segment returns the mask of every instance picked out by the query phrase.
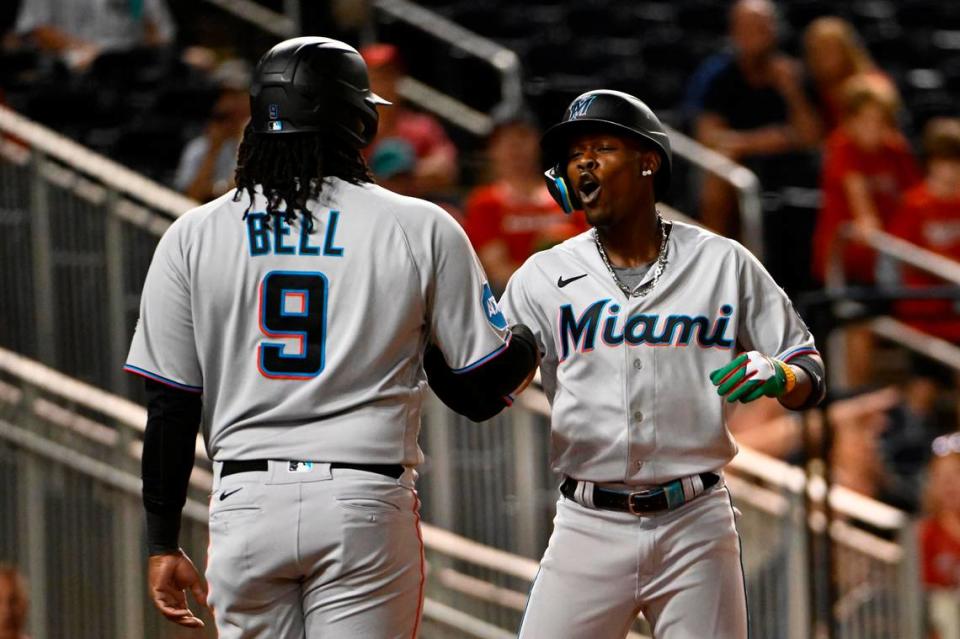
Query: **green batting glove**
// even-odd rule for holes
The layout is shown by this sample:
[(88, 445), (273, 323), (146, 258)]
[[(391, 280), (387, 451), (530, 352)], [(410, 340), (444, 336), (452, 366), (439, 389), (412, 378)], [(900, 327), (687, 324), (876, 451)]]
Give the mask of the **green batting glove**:
[(710, 373), (711, 382), (716, 386), (718, 394), (731, 402), (749, 403), (763, 396), (774, 398), (780, 397), (792, 390), (796, 383), (796, 377), (788, 365), (781, 361), (753, 350), (742, 354), (725, 366)]

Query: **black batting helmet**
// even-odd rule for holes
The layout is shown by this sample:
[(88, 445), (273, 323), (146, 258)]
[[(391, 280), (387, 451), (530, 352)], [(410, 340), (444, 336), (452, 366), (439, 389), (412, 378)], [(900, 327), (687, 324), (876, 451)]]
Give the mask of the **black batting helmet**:
[[(271, 49), (258, 61), (250, 91), (252, 128), (258, 133), (279, 134), (310, 132), (332, 133), (359, 147), (368, 145), (376, 134), (378, 122), (377, 104), (391, 104), (371, 91), (366, 65), (356, 49), (340, 41), (321, 37), (301, 37), (285, 40)], [(363, 128), (356, 130), (356, 123)]]
[(669, 139), (661, 121), (644, 102), (629, 94), (612, 90), (594, 90), (578, 96), (567, 109), (561, 121), (547, 130), (541, 140), (543, 157), (550, 168), (545, 172), (547, 186), (554, 198), (568, 213), (580, 207), (580, 203), (567, 178), (567, 145), (574, 134), (585, 129), (598, 127), (610, 129), (615, 132), (638, 137), (652, 145), (661, 155), (661, 165), (654, 179), (655, 196), (660, 200), (669, 189), (672, 165), (672, 153)]

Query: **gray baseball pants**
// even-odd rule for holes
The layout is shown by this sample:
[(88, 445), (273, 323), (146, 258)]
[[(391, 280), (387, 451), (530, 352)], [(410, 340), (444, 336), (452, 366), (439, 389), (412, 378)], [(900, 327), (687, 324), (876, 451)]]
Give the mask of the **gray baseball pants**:
[(561, 496), (554, 521), (554, 529), (533, 586), (519, 634), (520, 639), (623, 639), (638, 614), (642, 613), (652, 627), (654, 639), (747, 639), (747, 617), (739, 538), (735, 525), (735, 514), (726, 488), (721, 484), (675, 510), (648, 516), (636, 516), (626, 512), (592, 509)]
[(410, 469), (399, 479), (353, 469), (330, 469), (329, 464), (298, 465), (295, 471), (288, 462), (269, 462), (269, 471), (235, 473), (221, 479), (217, 467), (210, 506), (210, 543), (206, 573), (219, 639), (413, 639), (417, 635), (423, 597), (423, 551), (416, 494)]

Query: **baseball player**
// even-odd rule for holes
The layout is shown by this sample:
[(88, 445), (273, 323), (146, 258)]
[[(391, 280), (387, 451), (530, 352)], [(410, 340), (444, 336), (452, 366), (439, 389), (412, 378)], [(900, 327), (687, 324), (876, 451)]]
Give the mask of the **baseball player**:
[(747, 636), (747, 615), (735, 514), (720, 471), (737, 451), (725, 424), (724, 409), (732, 402), (775, 396), (787, 408), (799, 409), (815, 405), (824, 393), (822, 364), (812, 338), (786, 296), (752, 255), (737, 243), (695, 226), (662, 220), (654, 205), (670, 184), (671, 152), (668, 138), (656, 115), (639, 99), (621, 92), (601, 90), (585, 93), (571, 103), (562, 121), (548, 130), (542, 140), (549, 188), (565, 210), (583, 209), (593, 229), (533, 256), (512, 276), (502, 300), (507, 316), (530, 327), (540, 348), (542, 384), (552, 407), (551, 466), (564, 476), (552, 534), (521, 625), (520, 638), (623, 638), (637, 614), (643, 612), (657, 639), (741, 639)]
[[(424, 578), (414, 467), (423, 459), (417, 441), (426, 371), (444, 401), (477, 420), (489, 418), (509, 403), (509, 395), (536, 369), (537, 351), (528, 329), (507, 326), (463, 231), (449, 215), (430, 203), (397, 195), (373, 185), (360, 151), (376, 134), (380, 98), (370, 91), (366, 68), (356, 49), (332, 39), (308, 37), (281, 42), (259, 61), (251, 91), (251, 119), (238, 152), (237, 189), (180, 217), (160, 240), (145, 281), (140, 317), (125, 368), (146, 378), (148, 417), (143, 450), (143, 493), (150, 555), (148, 581), (155, 606), (168, 618), (189, 628), (203, 625), (187, 605), (185, 589), (213, 611), (220, 639), (411, 638), (417, 634)], [(202, 409), (203, 436), (214, 468), (206, 590), (195, 567), (178, 547), (178, 532)]]

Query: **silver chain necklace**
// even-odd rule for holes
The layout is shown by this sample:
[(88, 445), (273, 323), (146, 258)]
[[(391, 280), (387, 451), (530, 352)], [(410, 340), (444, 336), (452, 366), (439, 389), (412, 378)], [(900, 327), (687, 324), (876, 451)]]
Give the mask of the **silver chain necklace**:
[(619, 289), (628, 297), (642, 297), (646, 295), (654, 288), (663, 272), (667, 263), (667, 244), (671, 223), (664, 221), (658, 212), (657, 217), (657, 223), (661, 233), (661, 239), (654, 271), (652, 279), (634, 289), (630, 289), (619, 277), (611, 263), (600, 239), (596, 227), (593, 231), (594, 240), (598, 251), (605, 265)]

